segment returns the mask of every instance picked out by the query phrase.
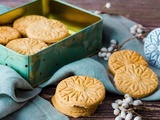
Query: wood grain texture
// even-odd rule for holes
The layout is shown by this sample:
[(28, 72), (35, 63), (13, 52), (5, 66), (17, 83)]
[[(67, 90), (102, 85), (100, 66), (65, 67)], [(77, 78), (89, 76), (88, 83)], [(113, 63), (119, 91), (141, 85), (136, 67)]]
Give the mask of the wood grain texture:
[[(123, 99), (123, 96), (118, 95), (110, 93), (108, 93), (107, 91), (106, 96), (103, 102), (98, 107), (98, 108), (94, 114), (89, 117), (72, 118), (69, 119), (72, 120), (113, 120), (115, 119), (115, 115), (113, 113), (113, 108), (111, 107), (111, 103), (118, 99)], [(142, 116), (143, 120), (159, 120), (160, 118), (160, 101), (149, 102), (143, 101), (144, 106), (137, 108), (135, 111)], [(50, 101), (52, 96), (54, 95), (56, 86), (48, 86), (46, 89), (45, 87), (41, 93), (41, 96), (47, 100)]]
[[(87, 10), (101, 10), (104, 12), (116, 14), (120, 14), (136, 22), (141, 24), (149, 29), (153, 29), (159, 27), (160, 25), (160, 9), (159, 4), (160, 6), (160, 0), (63, 0), (74, 5), (78, 6)], [(102, 104), (101, 104), (93, 115), (89, 117), (83, 117), (75, 119), (76, 118), (69, 118), (72, 120), (114, 120), (115, 118), (111, 104), (113, 102), (117, 99), (121, 99), (124, 97), (110, 93), (106, 92), (106, 97)], [(144, 120), (160, 120), (160, 101), (156, 101), (152, 102), (143, 102), (145, 106), (136, 110), (142, 116)], [(13, 7), (16, 7), (32, 0), (0, 0), (0, 4), (2, 4)], [(47, 86), (49, 87), (44, 88), (40, 95), (47, 100), (50, 101), (52, 96), (53, 96), (55, 89), (56, 86)], [(106, 2), (112, 3), (111, 4), (111, 8), (109, 9), (102, 9)]]
[[(160, 21), (159, 23), (160, 16), (160, 12), (159, 14), (160, 9), (159, 4), (160, 6), (160, 0), (98, 0), (100, 1), (94, 0), (86, 0), (82, 2), (83, 1), (77, 0), (79, 1), (69, 0), (64, 0), (67, 2), (83, 8), (89, 10), (101, 10), (101, 9), (105, 12), (117, 14), (121, 14), (130, 19), (145, 26), (145, 27), (154, 28), (158, 26), (160, 26)], [(102, 9), (102, 8), (106, 3), (110, 3), (111, 5), (112, 6), (108, 9)]]
[[(150, 29), (160, 26), (160, 21), (159, 23), (160, 16), (160, 12), (159, 14), (160, 9), (159, 4), (160, 6), (160, 0), (98, 0), (100, 1), (94, 0), (82, 0), (84, 1), (78, 0), (64, 0), (64, 1), (77, 6), (83, 8), (87, 10), (101, 10), (104, 12), (110, 13), (123, 15), (128, 18), (149, 28)], [(18, 6), (26, 3), (31, 1), (33, 0), (0, 0), (0, 4), (8, 5), (8, 6), (12, 7), (16, 7)], [(102, 9), (103, 7), (106, 3), (110, 3), (111, 5), (112, 6), (108, 9)]]

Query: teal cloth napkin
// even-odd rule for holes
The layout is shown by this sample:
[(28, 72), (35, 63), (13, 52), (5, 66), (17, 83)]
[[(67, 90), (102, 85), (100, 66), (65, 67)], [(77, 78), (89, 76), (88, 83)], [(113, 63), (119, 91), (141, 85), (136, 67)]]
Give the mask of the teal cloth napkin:
[[(82, 59), (66, 65), (61, 68), (47, 81), (35, 88), (32, 88), (17, 72), (10, 68), (4, 65), (0, 65), (0, 77), (1, 75), (0, 84), (0, 118), (3, 120), (68, 120), (68, 117), (60, 113), (47, 101), (39, 96), (38, 95), (44, 87), (52, 84), (56, 84), (63, 79), (70, 76), (75, 75), (82, 75), (91, 76), (96, 78), (100, 80), (104, 85), (107, 91), (117, 94), (121, 94), (115, 87), (112, 81), (112, 76), (108, 72), (108, 63), (104, 60), (96, 55), (89, 58)], [(127, 39), (133, 37), (129, 32), (129, 28), (136, 23), (124, 17), (120, 16), (111, 16), (103, 13), (103, 45), (107, 47), (111, 39), (116, 39), (120, 44)], [(138, 52), (144, 56), (143, 49), (143, 44), (136, 39), (133, 41), (131, 41), (125, 44), (122, 49), (130, 49), (134, 50)], [(150, 100), (148, 101), (160, 100), (160, 90), (158, 89), (157, 91), (148, 97), (147, 97), (142, 100)], [(160, 77), (160, 70), (150, 66), (149, 67), (157, 73), (159, 79)], [(1, 5), (0, 8), (0, 12), (2, 13), (4, 12)]]

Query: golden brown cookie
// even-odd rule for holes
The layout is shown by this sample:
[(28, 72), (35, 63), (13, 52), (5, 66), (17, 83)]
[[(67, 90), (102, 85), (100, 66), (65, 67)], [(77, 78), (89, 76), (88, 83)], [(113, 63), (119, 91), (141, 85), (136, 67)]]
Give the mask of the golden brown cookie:
[(114, 78), (115, 84), (118, 90), (125, 94), (129, 94), (134, 98), (142, 98), (151, 94), (157, 89), (158, 85), (158, 78), (156, 74), (149, 68), (145, 66), (136, 64), (132, 64), (124, 66), (117, 70)]
[(12, 49), (12, 50), (17, 52), (21, 54), (28, 55), (32, 55), (47, 47), (48, 47), (47, 44), (46, 45), (43, 41), (35, 39), (29, 38), (18, 38), (20, 39), (16, 39), (9, 42), (6, 46), (8, 48)]
[(56, 109), (65, 114), (73, 117), (88, 116), (95, 112), (95, 111), (97, 107), (103, 100), (105, 96), (105, 88), (103, 84), (98, 80), (94, 78), (87, 76), (72, 76), (61, 81), (57, 86), (55, 94), (52, 98), (52, 102)]
[(38, 15), (26, 15), (28, 16), (24, 16), (19, 18), (15, 20), (13, 24), (13, 28), (14, 28), (20, 32), (22, 36), (26, 37), (27, 36), (26, 33), (26, 28), (32, 23), (40, 20), (47, 19), (46, 17)]
[(93, 106), (94, 107), (87, 108), (76, 106), (71, 106), (73, 107), (69, 106), (68, 106), (64, 104), (58, 100), (57, 101), (56, 97), (53, 96), (52, 98), (52, 102), (55, 108), (61, 112), (62, 113), (72, 117), (77, 118), (83, 116), (89, 116), (95, 112), (97, 108), (97, 105)]
[(28, 37), (31, 38), (40, 39), (45, 42), (48, 43), (52, 43), (57, 42), (61, 40), (67, 36), (68, 36), (68, 30), (66, 26), (62, 23), (60, 21), (51, 19), (46, 19), (48, 20), (41, 20), (33, 23), (29, 26), (28, 26), (26, 30), (27, 34)]
[(142, 56), (138, 53), (132, 50), (119, 50), (121, 51), (114, 52), (110, 57), (108, 61), (108, 65), (109, 71), (112, 75), (115, 75), (116, 71), (120, 68), (126, 65), (131, 64), (136, 64), (141, 65), (148, 66), (148, 64), (144, 57)]
[(20, 38), (21, 36), (19, 32), (13, 28), (8, 26), (1, 26), (0, 29), (0, 44), (4, 44), (5, 45), (10, 41), (14, 39)]
[(91, 106), (94, 105), (92, 104), (97, 105), (102, 102), (103, 98), (104, 100), (105, 90), (104, 85), (98, 80), (94, 78), (86, 76), (73, 76), (68, 78), (67, 78), (59, 83), (56, 89), (56, 95), (62, 102), (68, 104), (66, 105), (75, 106), (73, 105), (78, 106), (84, 107), (86, 108)]

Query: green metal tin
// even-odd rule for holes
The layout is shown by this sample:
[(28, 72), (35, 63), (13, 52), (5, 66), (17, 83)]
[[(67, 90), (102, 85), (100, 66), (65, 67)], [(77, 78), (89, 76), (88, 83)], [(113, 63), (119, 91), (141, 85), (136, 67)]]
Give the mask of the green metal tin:
[(57, 0), (37, 0), (11, 10), (10, 11), (0, 15), (0, 25), (12, 25), (13, 21), (19, 17), (27, 15), (35, 14), (40, 15), (46, 16), (46, 17), (51, 19), (53, 18), (59, 20), (65, 24), (68, 28), (71, 34), (71, 35), (58, 42), (53, 44), (39, 52), (35, 54), (30, 56), (26, 55), (22, 55), (11, 50), (0, 44), (0, 64), (9, 66), (14, 69), (23, 77), (33, 86), (35, 86), (47, 80), (60, 68), (66, 64), (70, 63), (77, 60), (90, 56), (96, 53), (102, 46), (102, 18), (87, 11), (67, 3), (62, 1)]

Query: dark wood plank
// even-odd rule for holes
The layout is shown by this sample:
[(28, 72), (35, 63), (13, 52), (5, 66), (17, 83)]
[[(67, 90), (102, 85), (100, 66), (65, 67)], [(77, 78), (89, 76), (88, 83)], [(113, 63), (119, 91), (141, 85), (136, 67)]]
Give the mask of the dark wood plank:
[(111, 5), (112, 6), (108, 9), (103, 9), (104, 13), (105, 12), (123, 15), (128, 18), (137, 22), (147, 27), (154, 28), (158, 26), (160, 26), (160, 22), (159, 21), (160, 17), (160, 13), (157, 11), (160, 11), (160, 6), (159, 8), (160, 2), (159, 0), (98, 0), (100, 1), (94, 0), (87, 0), (83, 1), (83, 2), (79, 0), (80, 1), (68, 0), (64, 0), (67, 2), (72, 4), (83, 8), (89, 10), (101, 10), (103, 6), (107, 3), (110, 3)]
[[(107, 91), (106, 96), (103, 102), (98, 107), (98, 108), (94, 114), (89, 117), (85, 117), (75, 118), (70, 117), (71, 120), (113, 120), (115, 119), (115, 115), (113, 113), (113, 108), (111, 106), (111, 102), (112, 104), (115, 100), (119, 99), (123, 99), (123, 96), (118, 95), (110, 93), (109, 94)], [(143, 101), (144, 106), (141, 107), (136, 109), (136, 112), (142, 116), (144, 120), (159, 120), (160, 118), (160, 101), (149, 102)], [(47, 100), (51, 102), (51, 97), (54, 95), (55, 91), (55, 87), (57, 86), (48, 86), (47, 88), (43, 88), (45, 89), (41, 92), (41, 96)]]
[[(145, 26), (150, 28), (154, 28), (160, 26), (160, 22), (159, 21), (160, 17), (160, 13), (157, 11), (160, 11), (160, 6), (159, 8), (160, 2), (159, 0), (98, 0), (100, 1), (94, 0), (87, 0), (83, 1), (79, 0), (63, 0), (69, 3), (85, 9), (88, 10), (102, 10), (102, 8), (107, 2), (111, 3), (111, 7), (108, 9), (103, 9), (104, 13), (105, 12), (123, 15), (128, 18), (137, 22)], [(16, 7), (18, 6), (26, 3), (31, 1), (33, 0), (1, 0), (0, 3), (1, 4), (7, 5), (11, 7)]]
[(14, 8), (27, 3), (33, 0), (0, 0), (0, 4), (1, 4)]
[[(74, 5), (78, 6), (87, 10), (102, 10), (103, 12), (117, 14), (123, 15), (128, 18), (137, 22), (150, 29), (153, 29), (160, 26), (160, 21), (159, 23), (160, 17), (160, 12), (159, 14), (160, 9), (159, 4), (160, 6), (160, 0), (63, 0)], [(121, 98), (122, 100), (123, 96), (121, 96), (106, 92), (106, 97), (102, 104), (101, 104), (93, 115), (89, 117), (81, 117), (76, 119), (74, 118), (69, 118), (72, 120), (114, 120), (115, 116), (114, 117), (112, 106), (111, 108), (111, 103), (117, 99)], [(145, 106), (146, 107), (140, 108), (136, 111), (142, 116), (144, 120), (159, 120), (160, 118), (160, 101), (156, 101), (152, 102), (143, 102)], [(3, 4), (12, 7), (16, 7), (20, 5), (24, 4), (32, 0), (0, 0), (0, 4)], [(49, 86), (45, 88), (44, 88), (40, 95), (47, 100), (51, 102), (51, 98), (53, 95), (55, 91), (55, 86)], [(111, 3), (111, 8), (109, 9), (102, 9), (102, 8), (107, 2)]]

